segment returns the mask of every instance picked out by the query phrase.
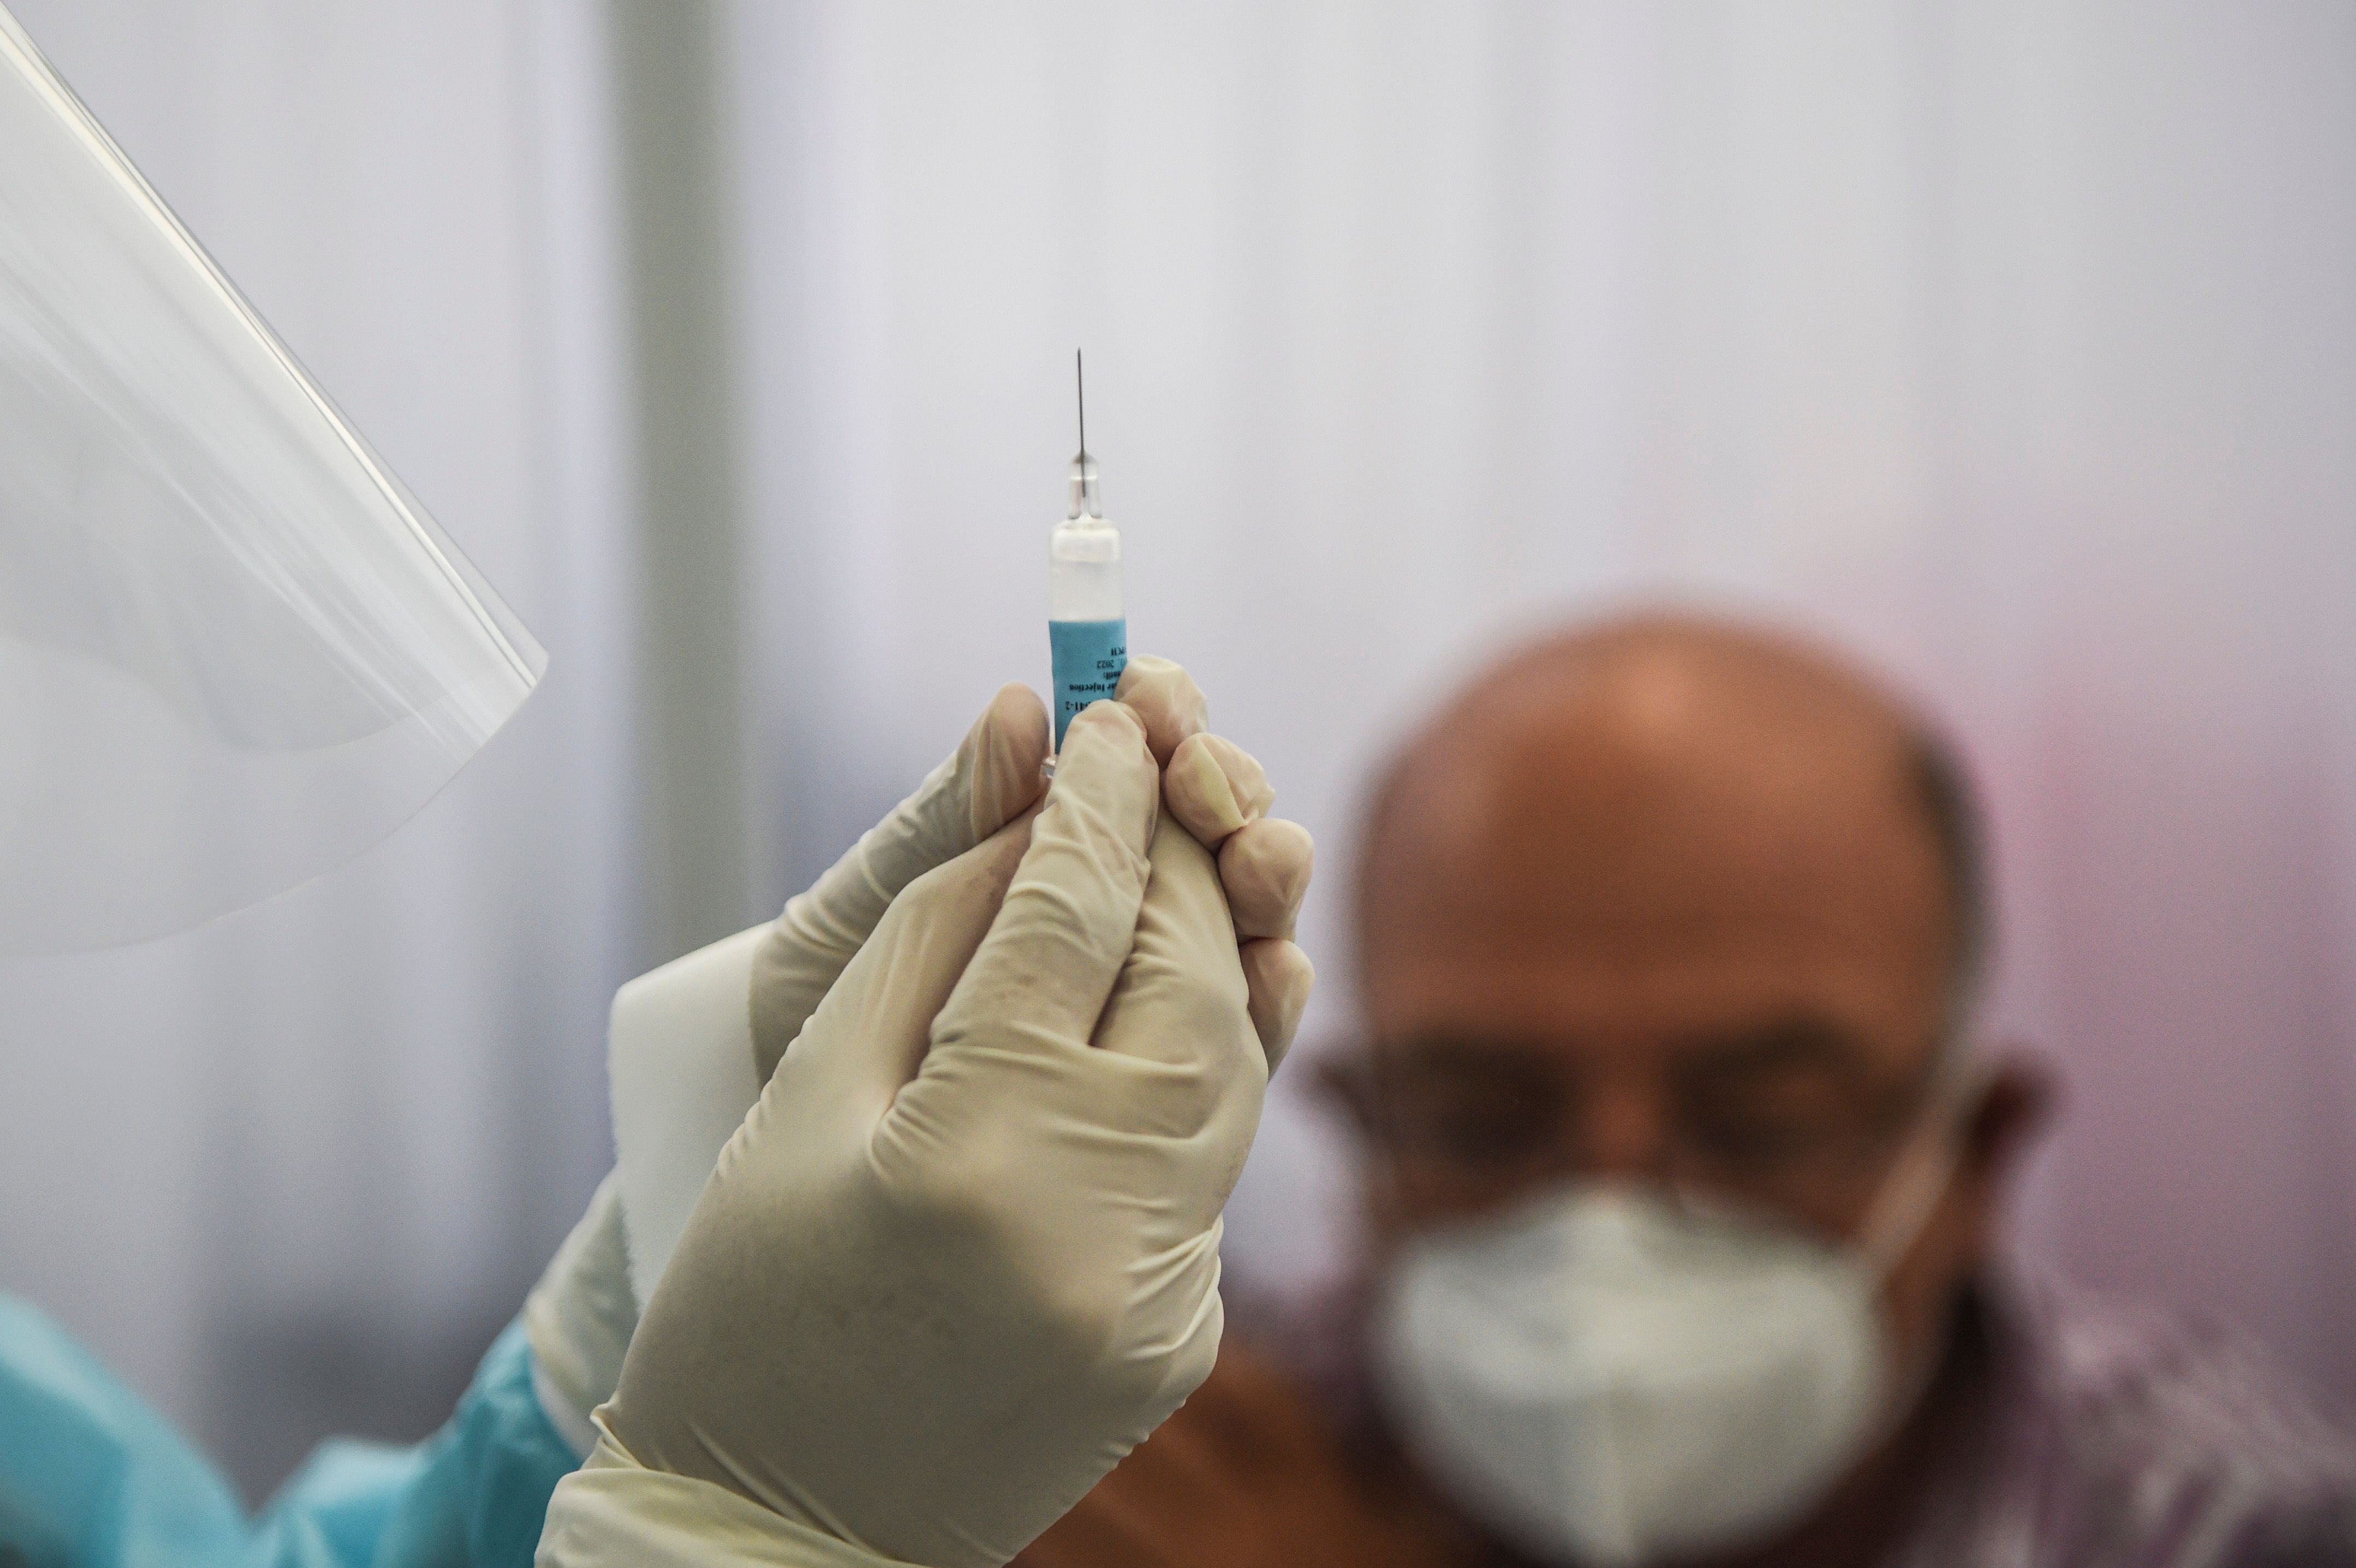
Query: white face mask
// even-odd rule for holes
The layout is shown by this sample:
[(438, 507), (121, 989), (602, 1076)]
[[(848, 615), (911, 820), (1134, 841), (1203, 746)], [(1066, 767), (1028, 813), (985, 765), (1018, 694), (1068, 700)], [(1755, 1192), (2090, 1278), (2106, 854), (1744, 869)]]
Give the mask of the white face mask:
[(1632, 1188), (1581, 1183), (1494, 1220), (1453, 1228), (1410, 1243), (1390, 1272), (1374, 1347), (1383, 1393), (1419, 1459), (1477, 1516), (1531, 1552), (1596, 1564), (1629, 1564), (1756, 1540), (1795, 1520), (1906, 1412), (1921, 1385), (1901, 1381), (1877, 1305), (1881, 1278), (1911, 1245), (1953, 1172), (1951, 1118), (1935, 1111), (1896, 1163), (1857, 1246), (1830, 1246), (1767, 1221), (1699, 1210)]

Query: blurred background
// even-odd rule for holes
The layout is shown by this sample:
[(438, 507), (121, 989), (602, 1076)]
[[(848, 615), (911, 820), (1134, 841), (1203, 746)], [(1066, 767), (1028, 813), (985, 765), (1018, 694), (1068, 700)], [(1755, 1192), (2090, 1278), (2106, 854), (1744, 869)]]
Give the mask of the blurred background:
[[(1779, 618), (1848, 648), (1918, 696), (1965, 741), (1995, 817), (2004, 944), (1989, 1027), (2058, 1062), (2069, 1102), (2021, 1196), (2018, 1245), (2031, 1264), (2238, 1322), (2343, 1408), (2356, 1403), (2356, 10), (2337, 0), (1952, 0), (1945, 4), (817, 5), (714, 0), (10, 0), (21, 21), (218, 259), (551, 649), (547, 683), (504, 735), (407, 829), (337, 874), (184, 937), (102, 955), (0, 964), (0, 1285), (44, 1305), (262, 1491), (330, 1430), (411, 1437), (435, 1424), (608, 1164), (604, 1009), (626, 976), (771, 912), (946, 752), (1000, 681), (1044, 682), (1044, 546), (1073, 444), (1071, 349), (1089, 352), (1091, 443), (1130, 549), (1133, 645), (1185, 661), (1323, 848), (1305, 938), (1325, 977), (1311, 1035), (1346, 1025), (1349, 859), (1363, 781), (1417, 710), (1509, 636), (1615, 603), (1677, 599)], [(1344, 1256), (1345, 1156), (1291, 1075), (1230, 1211), (1229, 1268), (1269, 1289), (1308, 1288)]]

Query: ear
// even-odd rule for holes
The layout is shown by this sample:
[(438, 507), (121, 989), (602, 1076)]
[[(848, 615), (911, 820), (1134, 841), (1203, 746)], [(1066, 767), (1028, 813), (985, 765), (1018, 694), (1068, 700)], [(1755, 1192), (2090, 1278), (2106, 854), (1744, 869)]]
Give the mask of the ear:
[(1997, 1196), (2057, 1108), (2062, 1096), (2059, 1074), (2048, 1061), (2019, 1043), (2008, 1043), (1996, 1050), (1988, 1078), (1965, 1124), (1959, 1177), (1992, 1198)]
[(1399, 1179), (1382, 1135), (1380, 1091), (1371, 1047), (1361, 1043), (1320, 1052), (1309, 1072), (1312, 1095), (1337, 1117), (1356, 1145), (1356, 1196), (1361, 1225), (1359, 1267), (1375, 1267), (1392, 1247), (1402, 1229)]
[(2058, 1076), (2039, 1057), (2015, 1044), (1991, 1049), (1987, 1076), (1963, 1117), (1957, 1160), (1949, 1187), (1915, 1256), (1891, 1280), (1893, 1294), (1904, 1294), (1904, 1276), (1911, 1276), (1918, 1307), (1927, 1314), (1944, 1308), (1922, 1307), (1923, 1301), (1947, 1302), (1954, 1287), (1987, 1265), (1997, 1252), (2007, 1186), (2046, 1121), (2058, 1097)]
[(1309, 1077), (1311, 1089), (1317, 1101), (1334, 1109), (1363, 1148), (1375, 1144), (1376, 1132), (1377, 1097), (1370, 1055), (1365, 1047), (1344, 1048), (1320, 1052), (1312, 1065)]

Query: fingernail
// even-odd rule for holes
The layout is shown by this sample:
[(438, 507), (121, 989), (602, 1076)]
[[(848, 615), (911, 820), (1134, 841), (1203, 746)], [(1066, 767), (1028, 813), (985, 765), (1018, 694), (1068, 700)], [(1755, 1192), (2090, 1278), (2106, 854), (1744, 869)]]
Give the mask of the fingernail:
[(1236, 826), (1265, 816), (1272, 806), (1276, 795), (1258, 762), (1223, 736), (1205, 735), (1200, 743), (1203, 749), (1215, 754), (1230, 795), (1240, 817)]
[(1200, 740), (1181, 749), (1180, 755), (1173, 759), (1173, 765), (1184, 771), (1186, 794), (1215, 820), (1220, 837), (1233, 833), (1246, 825), (1247, 820), (1231, 777), (1206, 741)]

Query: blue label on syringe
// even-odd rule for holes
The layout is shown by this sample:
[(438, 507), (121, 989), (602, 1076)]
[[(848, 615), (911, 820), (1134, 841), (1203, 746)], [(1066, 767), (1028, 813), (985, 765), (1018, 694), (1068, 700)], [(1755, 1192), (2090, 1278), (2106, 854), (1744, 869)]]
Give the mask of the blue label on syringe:
[(1090, 703), (1113, 697), (1126, 663), (1126, 619), (1086, 622), (1049, 621), (1055, 694), (1055, 737), (1059, 751), (1069, 721)]

